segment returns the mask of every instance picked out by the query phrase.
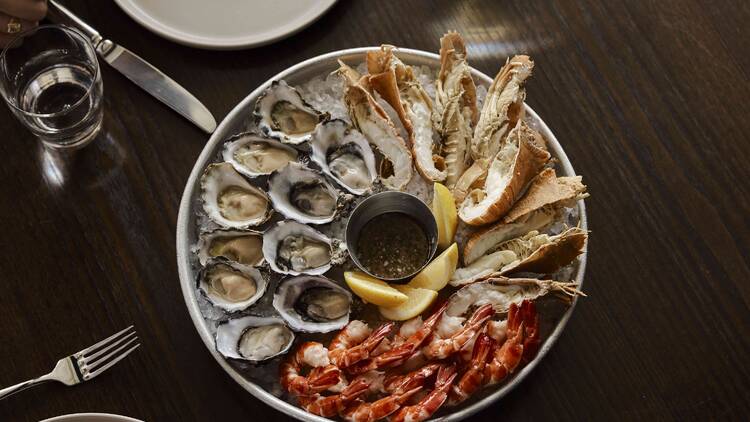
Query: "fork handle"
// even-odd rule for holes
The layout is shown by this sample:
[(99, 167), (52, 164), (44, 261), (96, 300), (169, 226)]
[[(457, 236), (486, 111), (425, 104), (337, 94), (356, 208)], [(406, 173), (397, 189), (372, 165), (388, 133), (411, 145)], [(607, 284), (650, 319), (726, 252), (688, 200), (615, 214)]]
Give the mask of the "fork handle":
[(17, 384), (0, 390), (0, 400), (10, 396), (16, 393), (42, 383), (52, 381), (49, 374), (40, 377), (23, 382)]

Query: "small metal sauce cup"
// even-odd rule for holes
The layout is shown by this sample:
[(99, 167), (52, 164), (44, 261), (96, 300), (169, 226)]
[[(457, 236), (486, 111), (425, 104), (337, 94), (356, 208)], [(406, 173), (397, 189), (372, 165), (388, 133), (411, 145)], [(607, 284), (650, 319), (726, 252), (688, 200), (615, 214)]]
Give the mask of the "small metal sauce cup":
[[(350, 217), (346, 229), (346, 242), (351, 258), (358, 267), (367, 274), (379, 279), (400, 284), (407, 282), (424, 268), (432, 259), (437, 249), (438, 234), (436, 221), (429, 207), (416, 196), (401, 192), (389, 191), (373, 195), (363, 201), (355, 208)], [(416, 223), (420, 225), (429, 242), (429, 250), (427, 259), (416, 271), (398, 278), (387, 278), (373, 273), (360, 262), (357, 249), (360, 232), (367, 223), (377, 216), (391, 212), (403, 213), (413, 218)]]

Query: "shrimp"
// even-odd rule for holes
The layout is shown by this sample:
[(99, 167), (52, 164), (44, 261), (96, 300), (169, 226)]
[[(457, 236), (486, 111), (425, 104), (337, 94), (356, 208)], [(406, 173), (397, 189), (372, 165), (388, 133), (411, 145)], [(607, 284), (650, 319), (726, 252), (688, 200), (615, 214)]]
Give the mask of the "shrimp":
[(433, 390), (418, 402), (417, 404), (401, 408), (390, 420), (390, 422), (418, 422), (426, 420), (431, 416), (443, 405), (447, 398), (454, 380), (457, 375), (456, 368), (453, 364), (449, 366), (441, 366), (438, 372)]
[[(290, 393), (297, 395), (308, 395), (321, 392), (335, 385), (339, 382), (341, 373), (340, 369), (334, 365), (330, 364), (327, 350), (322, 344), (315, 342), (307, 342), (300, 345), (296, 352), (280, 365), (280, 382), (283, 388)], [(301, 375), (302, 368), (306, 365), (314, 367), (306, 376)]]
[(369, 357), (371, 352), (376, 348), (390, 331), (395, 327), (395, 323), (386, 323), (370, 333), (365, 324), (360, 321), (352, 321), (340, 332), (336, 335), (329, 345), (329, 356), (331, 363), (342, 369), (346, 368)]
[(368, 384), (363, 380), (359, 380), (353, 382), (343, 389), (341, 393), (336, 395), (324, 396), (317, 394), (306, 396), (300, 396), (298, 399), (300, 406), (307, 411), (314, 414), (325, 417), (331, 417), (343, 412), (346, 407), (356, 399), (368, 392)]
[(364, 402), (358, 405), (352, 406), (344, 411), (343, 416), (345, 420), (352, 422), (372, 422), (386, 417), (399, 409), (403, 403), (404, 403), (416, 393), (422, 389), (422, 387), (418, 387), (404, 393), (391, 395), (378, 400), (374, 402)]
[(494, 311), (491, 304), (487, 304), (478, 308), (459, 331), (447, 338), (441, 338), (434, 336), (430, 343), (422, 349), (426, 357), (430, 359), (444, 359), (457, 352), (479, 332), (483, 328), (486, 321), (494, 315)]
[(360, 373), (375, 369), (386, 367), (392, 367), (401, 365), (416, 353), (419, 353), (419, 349), (426, 339), (431, 335), (444, 312), (447, 307), (448, 303), (446, 302), (426, 320), (422, 324), (419, 328), (401, 342), (401, 344), (381, 354), (370, 359), (365, 360), (349, 368), (349, 371), (353, 373)]
[[(519, 307), (514, 303), (510, 306), (507, 323), (507, 337), (502, 346), (496, 347), (492, 357), (485, 371), (485, 382), (489, 385), (496, 384), (504, 379), (515, 370), (527, 354), (526, 345), (529, 345), (533, 357), (538, 345), (538, 319), (533, 302), (526, 300)], [(528, 333), (529, 337), (525, 337)]]
[(430, 364), (406, 374), (400, 375), (391, 375), (386, 377), (383, 383), (385, 391), (392, 394), (410, 390), (414, 388), (423, 386), (428, 378), (432, 376), (437, 371), (443, 366), (439, 364)]
[(482, 333), (476, 340), (472, 358), (467, 370), (463, 374), (458, 382), (452, 386), (450, 393), (449, 405), (454, 406), (464, 401), (483, 386), (485, 377), (485, 373), (488, 359), (491, 355), (494, 346), (494, 342), (486, 333)]

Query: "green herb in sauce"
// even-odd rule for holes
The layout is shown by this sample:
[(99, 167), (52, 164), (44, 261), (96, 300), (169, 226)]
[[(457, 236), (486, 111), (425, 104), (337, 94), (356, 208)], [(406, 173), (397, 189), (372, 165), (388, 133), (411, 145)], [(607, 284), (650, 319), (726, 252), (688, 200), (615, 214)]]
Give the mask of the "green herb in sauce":
[(360, 263), (373, 274), (383, 278), (393, 279), (408, 276), (423, 266), (428, 259), (429, 251), (429, 242), (421, 226), (409, 215), (397, 212), (392, 212), (377, 216), (365, 224), (360, 233), (357, 244), (357, 252)]

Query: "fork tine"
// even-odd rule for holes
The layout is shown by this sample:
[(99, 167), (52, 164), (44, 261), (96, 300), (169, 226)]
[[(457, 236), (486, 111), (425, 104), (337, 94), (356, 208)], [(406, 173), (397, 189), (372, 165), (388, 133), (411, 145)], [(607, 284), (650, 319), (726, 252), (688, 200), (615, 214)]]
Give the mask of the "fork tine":
[(96, 367), (105, 362), (112, 357), (116, 356), (124, 349), (128, 346), (137, 341), (138, 341), (138, 337), (134, 337), (124, 344), (123, 344), (110, 352), (103, 357), (96, 360), (96, 362), (86, 360), (86, 366), (91, 370), (95, 369)]
[(78, 354), (83, 355), (105, 344), (129, 330), (133, 328), (133, 325), (130, 326), (101, 341), (89, 347), (78, 352)]
[(103, 354), (108, 352), (120, 344), (127, 340), (137, 336), (135, 331), (132, 331), (127, 333), (127, 334), (103, 347), (96, 352), (90, 355), (84, 355), (83, 358), (86, 362), (91, 363)]
[(91, 379), (97, 376), (111, 367), (117, 363), (142, 344), (138, 343), (133, 346), (129, 349), (113, 360), (109, 362), (100, 368), (96, 369), (95, 371), (89, 372), (89, 375), (87, 379)]

